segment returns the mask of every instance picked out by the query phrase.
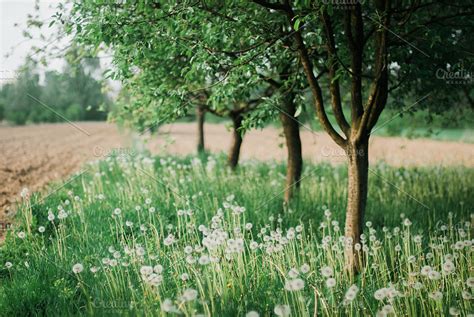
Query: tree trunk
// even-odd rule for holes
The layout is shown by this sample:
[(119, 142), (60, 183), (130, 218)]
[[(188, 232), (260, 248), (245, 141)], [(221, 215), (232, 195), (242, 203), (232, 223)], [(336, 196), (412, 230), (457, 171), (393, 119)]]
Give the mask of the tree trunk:
[(354, 245), (360, 242), (360, 236), (363, 231), (364, 217), (368, 191), (368, 137), (363, 140), (355, 142), (351, 140), (348, 141), (346, 151), (348, 158), (348, 194), (346, 215), (345, 234), (346, 238), (352, 239), (352, 245), (347, 245), (345, 251), (346, 269), (352, 273), (356, 273), (360, 271), (362, 264), (362, 252), (354, 249)]
[(291, 199), (294, 193), (294, 191), (299, 189), (303, 163), (302, 158), (302, 151), (298, 120), (294, 116), (296, 108), (291, 96), (286, 101), (284, 107), (286, 113), (280, 112), (280, 120), (282, 124), (287, 147), (287, 168), (285, 189), (284, 196), (284, 201), (287, 205)]
[(239, 159), (241, 145), (243, 140), (240, 131), (238, 131), (242, 124), (242, 116), (238, 114), (230, 116), (233, 122), (232, 139), (232, 141), (231, 146), (228, 155), (228, 165), (232, 168), (230, 169), (235, 169), (237, 166)]
[(205, 111), (204, 107), (200, 106), (197, 106), (196, 111), (196, 117), (198, 125), (197, 129), (198, 135), (197, 149), (198, 153), (202, 153), (205, 151), (204, 138), (204, 129), (205, 115)]

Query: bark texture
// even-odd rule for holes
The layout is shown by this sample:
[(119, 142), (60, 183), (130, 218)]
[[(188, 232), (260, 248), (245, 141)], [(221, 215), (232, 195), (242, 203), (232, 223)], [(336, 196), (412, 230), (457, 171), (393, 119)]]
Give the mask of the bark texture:
[(230, 115), (233, 122), (232, 138), (232, 142), (228, 154), (228, 164), (231, 169), (235, 169), (238, 164), (240, 154), (240, 150), (243, 139), (241, 134), (238, 130), (242, 125), (242, 117), (239, 113), (234, 115)]
[(368, 138), (361, 141), (349, 141), (346, 150), (348, 157), (348, 194), (345, 229), (345, 236), (352, 240), (352, 245), (347, 245), (345, 251), (345, 258), (346, 268), (353, 273), (359, 272), (363, 263), (362, 254), (354, 249), (354, 245), (360, 242), (360, 236), (363, 231), (364, 216), (367, 199), (368, 181)]
[(285, 113), (280, 112), (280, 120), (282, 124), (287, 147), (287, 170), (284, 197), (285, 203), (289, 203), (295, 192), (299, 189), (303, 163), (302, 156), (302, 150), (299, 127), (299, 124), (297, 120), (294, 116), (296, 109), (292, 96), (285, 101), (284, 109), (285, 107)]
[(196, 110), (197, 128), (198, 132), (197, 149), (198, 153), (202, 153), (205, 151), (204, 132), (205, 113), (205, 109), (201, 106), (197, 106)]

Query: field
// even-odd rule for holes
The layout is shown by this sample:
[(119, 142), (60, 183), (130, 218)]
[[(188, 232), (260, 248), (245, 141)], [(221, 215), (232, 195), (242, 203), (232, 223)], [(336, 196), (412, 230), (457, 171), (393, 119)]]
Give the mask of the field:
[(431, 316), (474, 316), (474, 92), (472, 67), (474, 7), (463, 1), (292, 1), (288, 0), (216, 1), (38, 1), (0, 1), (0, 11), (9, 12), (2, 21), (0, 95), (0, 316), (184, 316), (188, 317)]
[[(13, 204), (18, 198), (23, 186), (33, 191), (40, 190), (51, 181), (58, 181), (81, 169), (82, 165), (89, 160), (101, 159), (114, 152), (130, 153), (144, 148), (154, 154), (188, 155), (195, 153), (196, 126), (192, 123), (178, 123), (161, 127), (158, 136), (150, 137), (146, 135), (141, 136), (122, 130), (111, 124), (98, 123), (77, 122), (73, 124), (45, 124), (20, 127), (0, 126), (0, 150), (2, 154), (0, 158), (0, 182), (2, 186), (0, 200), (0, 220), (3, 213), (13, 213)], [(474, 144), (455, 142), (443, 142), (426, 139), (416, 139), (412, 140), (396, 137), (375, 137), (371, 138), (371, 163), (383, 161), (393, 166), (414, 166), (461, 165), (474, 168)], [(241, 152), (242, 159), (274, 160), (281, 161), (286, 160), (286, 151), (283, 138), (276, 128), (267, 128), (261, 131), (252, 131), (245, 136)], [(323, 132), (312, 132), (302, 127), (301, 135), (303, 146), (303, 155), (306, 160), (317, 163), (324, 162), (336, 164), (345, 162), (345, 157), (337, 145)], [(219, 153), (228, 149), (230, 138), (230, 133), (223, 124), (205, 124), (206, 146), (212, 153)]]
[(394, 167), (381, 163), (372, 165), (369, 175), (369, 198), (366, 216), (366, 233), (359, 251), (364, 255), (363, 269), (358, 276), (347, 275), (344, 269), (344, 247), (348, 242), (342, 237), (345, 204), (347, 171), (344, 165), (333, 166), (326, 163), (308, 163), (304, 170), (301, 190), (293, 204), (283, 207), (282, 195), (285, 167), (282, 163), (247, 161), (234, 174), (228, 169), (222, 156), (158, 157), (132, 153), (113, 153), (102, 160), (90, 163), (66, 181), (55, 185), (56, 191), (44, 199), (40, 195), (23, 191), (17, 217), (17, 225), (8, 234), (0, 252), (0, 311), (2, 315), (155, 315), (179, 314), (189, 316), (281, 316), (340, 315), (363, 316), (469, 315), (473, 313), (472, 300), (474, 286), (472, 232), (474, 196), (474, 169), (467, 167)]

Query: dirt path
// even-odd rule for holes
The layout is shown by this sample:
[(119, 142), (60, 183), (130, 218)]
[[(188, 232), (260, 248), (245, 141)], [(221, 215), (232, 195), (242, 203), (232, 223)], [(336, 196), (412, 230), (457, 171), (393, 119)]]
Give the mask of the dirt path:
[[(123, 151), (135, 144), (140, 144), (155, 153), (189, 154), (195, 152), (195, 125), (191, 123), (172, 124), (161, 128), (159, 135), (146, 139), (121, 131), (113, 125), (104, 123), (89, 123), (82, 122), (71, 124), (47, 124), (22, 127), (0, 127), (0, 218), (3, 211), (7, 216), (12, 210), (12, 205), (18, 198), (23, 186), (33, 191), (41, 189), (47, 182), (63, 179), (78, 169), (87, 161), (100, 158), (115, 150)], [(372, 162), (383, 160), (389, 164), (397, 166), (428, 165), (462, 165), (474, 167), (474, 144), (435, 141), (422, 139), (412, 140), (397, 138), (372, 137), (370, 158)], [(252, 131), (245, 136), (241, 155), (242, 159), (285, 160), (284, 140), (277, 129), (268, 128), (262, 131)], [(327, 161), (333, 163), (340, 163), (345, 161), (344, 153), (324, 133), (314, 133), (302, 129), (302, 139), (305, 159), (316, 162)], [(229, 143), (230, 134), (223, 125), (208, 124), (205, 128), (206, 147), (213, 152), (225, 151)]]

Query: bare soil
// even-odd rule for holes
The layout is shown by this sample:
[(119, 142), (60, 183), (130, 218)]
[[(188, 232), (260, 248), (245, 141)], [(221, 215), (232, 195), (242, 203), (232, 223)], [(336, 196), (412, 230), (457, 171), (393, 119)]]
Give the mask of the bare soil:
[[(20, 127), (0, 126), (0, 216), (12, 214), (14, 204), (22, 188), (26, 187), (31, 191), (41, 190), (49, 182), (62, 179), (79, 170), (85, 162), (105, 157), (113, 151), (128, 151), (133, 146), (148, 148), (153, 154), (190, 154), (196, 152), (196, 125), (192, 123), (178, 123), (161, 127), (157, 136), (140, 136), (118, 129), (115, 125), (99, 122), (79, 122), (77, 123), (45, 124)], [(394, 166), (460, 165), (474, 167), (474, 144), (455, 142), (447, 142), (422, 139), (409, 140), (401, 138), (373, 137), (370, 142), (370, 162), (382, 161)], [(279, 130), (274, 128), (267, 128), (263, 130), (249, 132), (244, 138), (241, 155), (241, 159), (284, 160), (286, 156), (284, 142)], [(346, 160), (343, 151), (325, 134), (308, 131), (302, 128), (303, 157), (314, 162), (326, 161), (335, 164), (342, 163)], [(230, 133), (223, 124), (205, 124), (205, 138), (206, 148), (212, 152), (226, 151), (230, 143)]]

